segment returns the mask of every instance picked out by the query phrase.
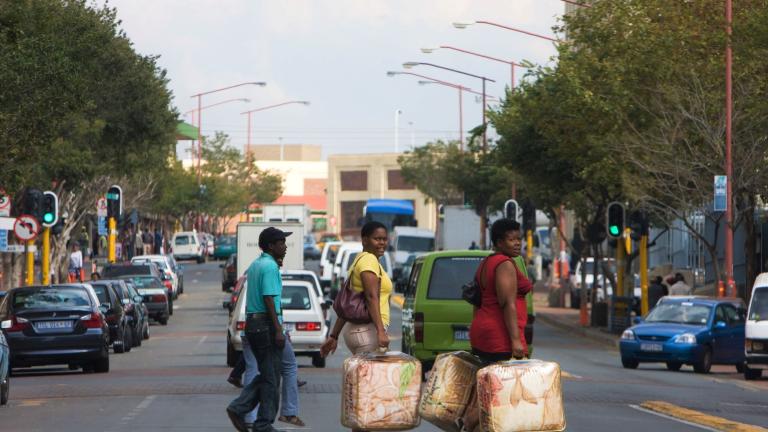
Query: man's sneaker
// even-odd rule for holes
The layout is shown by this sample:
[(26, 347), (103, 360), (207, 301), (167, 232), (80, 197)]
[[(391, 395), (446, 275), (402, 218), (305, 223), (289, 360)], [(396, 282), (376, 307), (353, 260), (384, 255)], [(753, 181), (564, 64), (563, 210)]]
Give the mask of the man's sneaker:
[(239, 432), (248, 432), (244, 418), (228, 408), (226, 410), (229, 418), (235, 428)]
[(297, 379), (297, 387), (301, 387), (307, 384), (307, 381), (302, 381), (304, 380)]

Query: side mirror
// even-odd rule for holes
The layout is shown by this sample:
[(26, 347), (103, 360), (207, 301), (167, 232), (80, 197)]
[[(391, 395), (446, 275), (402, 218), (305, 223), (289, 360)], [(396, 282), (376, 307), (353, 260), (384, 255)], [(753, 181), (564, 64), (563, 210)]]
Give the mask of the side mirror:
[(231, 302), (229, 301), (223, 301), (222, 306), (225, 309), (230, 309), (231, 307)]
[(634, 325), (640, 324), (644, 321), (643, 317), (638, 316), (634, 318), (633, 319), (632, 321)]
[(143, 301), (143, 297), (141, 295), (137, 295), (133, 297), (133, 299), (135, 303), (141, 303)]
[(723, 329), (727, 328), (727, 324), (726, 323), (722, 321), (718, 321), (717, 323), (716, 321), (715, 328), (718, 329)]

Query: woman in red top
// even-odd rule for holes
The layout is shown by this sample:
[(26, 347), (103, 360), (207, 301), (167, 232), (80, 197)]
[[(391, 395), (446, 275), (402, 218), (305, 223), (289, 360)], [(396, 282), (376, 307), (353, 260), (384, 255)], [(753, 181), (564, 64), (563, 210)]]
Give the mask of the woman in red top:
[(532, 284), (517, 267), (512, 258), (519, 256), (521, 251), (521, 238), (520, 223), (510, 219), (499, 219), (491, 226), (491, 239), (495, 253), (483, 260), (476, 275), (482, 294), (481, 306), (474, 309), (474, 316), (470, 329), (470, 340), (473, 353), (485, 363), (491, 363), (512, 358), (520, 359), (529, 356), (524, 331), (527, 321), (527, 306), (525, 297), (532, 288)]

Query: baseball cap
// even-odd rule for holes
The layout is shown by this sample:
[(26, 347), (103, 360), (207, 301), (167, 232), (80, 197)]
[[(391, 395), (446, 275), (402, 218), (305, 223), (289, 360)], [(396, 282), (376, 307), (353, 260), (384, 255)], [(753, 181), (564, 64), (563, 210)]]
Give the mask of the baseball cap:
[(276, 241), (285, 239), (293, 233), (287, 232), (281, 230), (274, 227), (268, 227), (260, 233), (259, 238), (259, 245), (267, 245)]

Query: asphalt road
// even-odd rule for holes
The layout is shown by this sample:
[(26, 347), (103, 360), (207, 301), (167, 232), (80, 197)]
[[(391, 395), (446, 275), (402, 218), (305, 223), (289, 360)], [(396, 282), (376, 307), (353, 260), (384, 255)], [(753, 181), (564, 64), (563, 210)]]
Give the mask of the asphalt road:
[[(10, 404), (0, 410), (0, 432), (58, 431), (63, 432), (102, 431), (114, 432), (143, 431), (233, 431), (223, 409), (239, 392), (225, 381), (229, 371), (225, 364), (225, 332), (227, 313), (221, 306), (220, 275), (217, 263), (198, 264), (186, 263), (185, 293), (175, 304), (175, 312), (167, 327), (153, 325), (150, 339), (130, 353), (111, 355), (111, 373), (86, 375), (60, 368), (40, 368), (16, 373), (12, 379)], [(569, 431), (694, 431), (703, 429), (639, 410), (634, 407), (645, 401), (659, 400), (749, 424), (768, 427), (768, 393), (765, 380), (757, 384), (745, 383), (732, 374), (696, 375), (688, 367), (677, 373), (668, 372), (661, 366), (646, 366), (634, 371), (621, 369), (616, 352), (580, 339), (569, 337), (566, 332), (537, 323), (534, 343), (536, 358), (558, 361), (566, 373), (564, 388)], [(309, 358), (300, 358), (300, 377), (310, 382), (300, 390), (300, 415), (309, 426), (302, 429), (276, 424), (282, 430), (339, 431), (341, 364), (348, 352), (342, 346), (323, 369), (312, 368)], [(399, 310), (393, 309), (393, 347), (399, 347)], [(429, 423), (422, 423), (418, 431), (437, 431)]]

